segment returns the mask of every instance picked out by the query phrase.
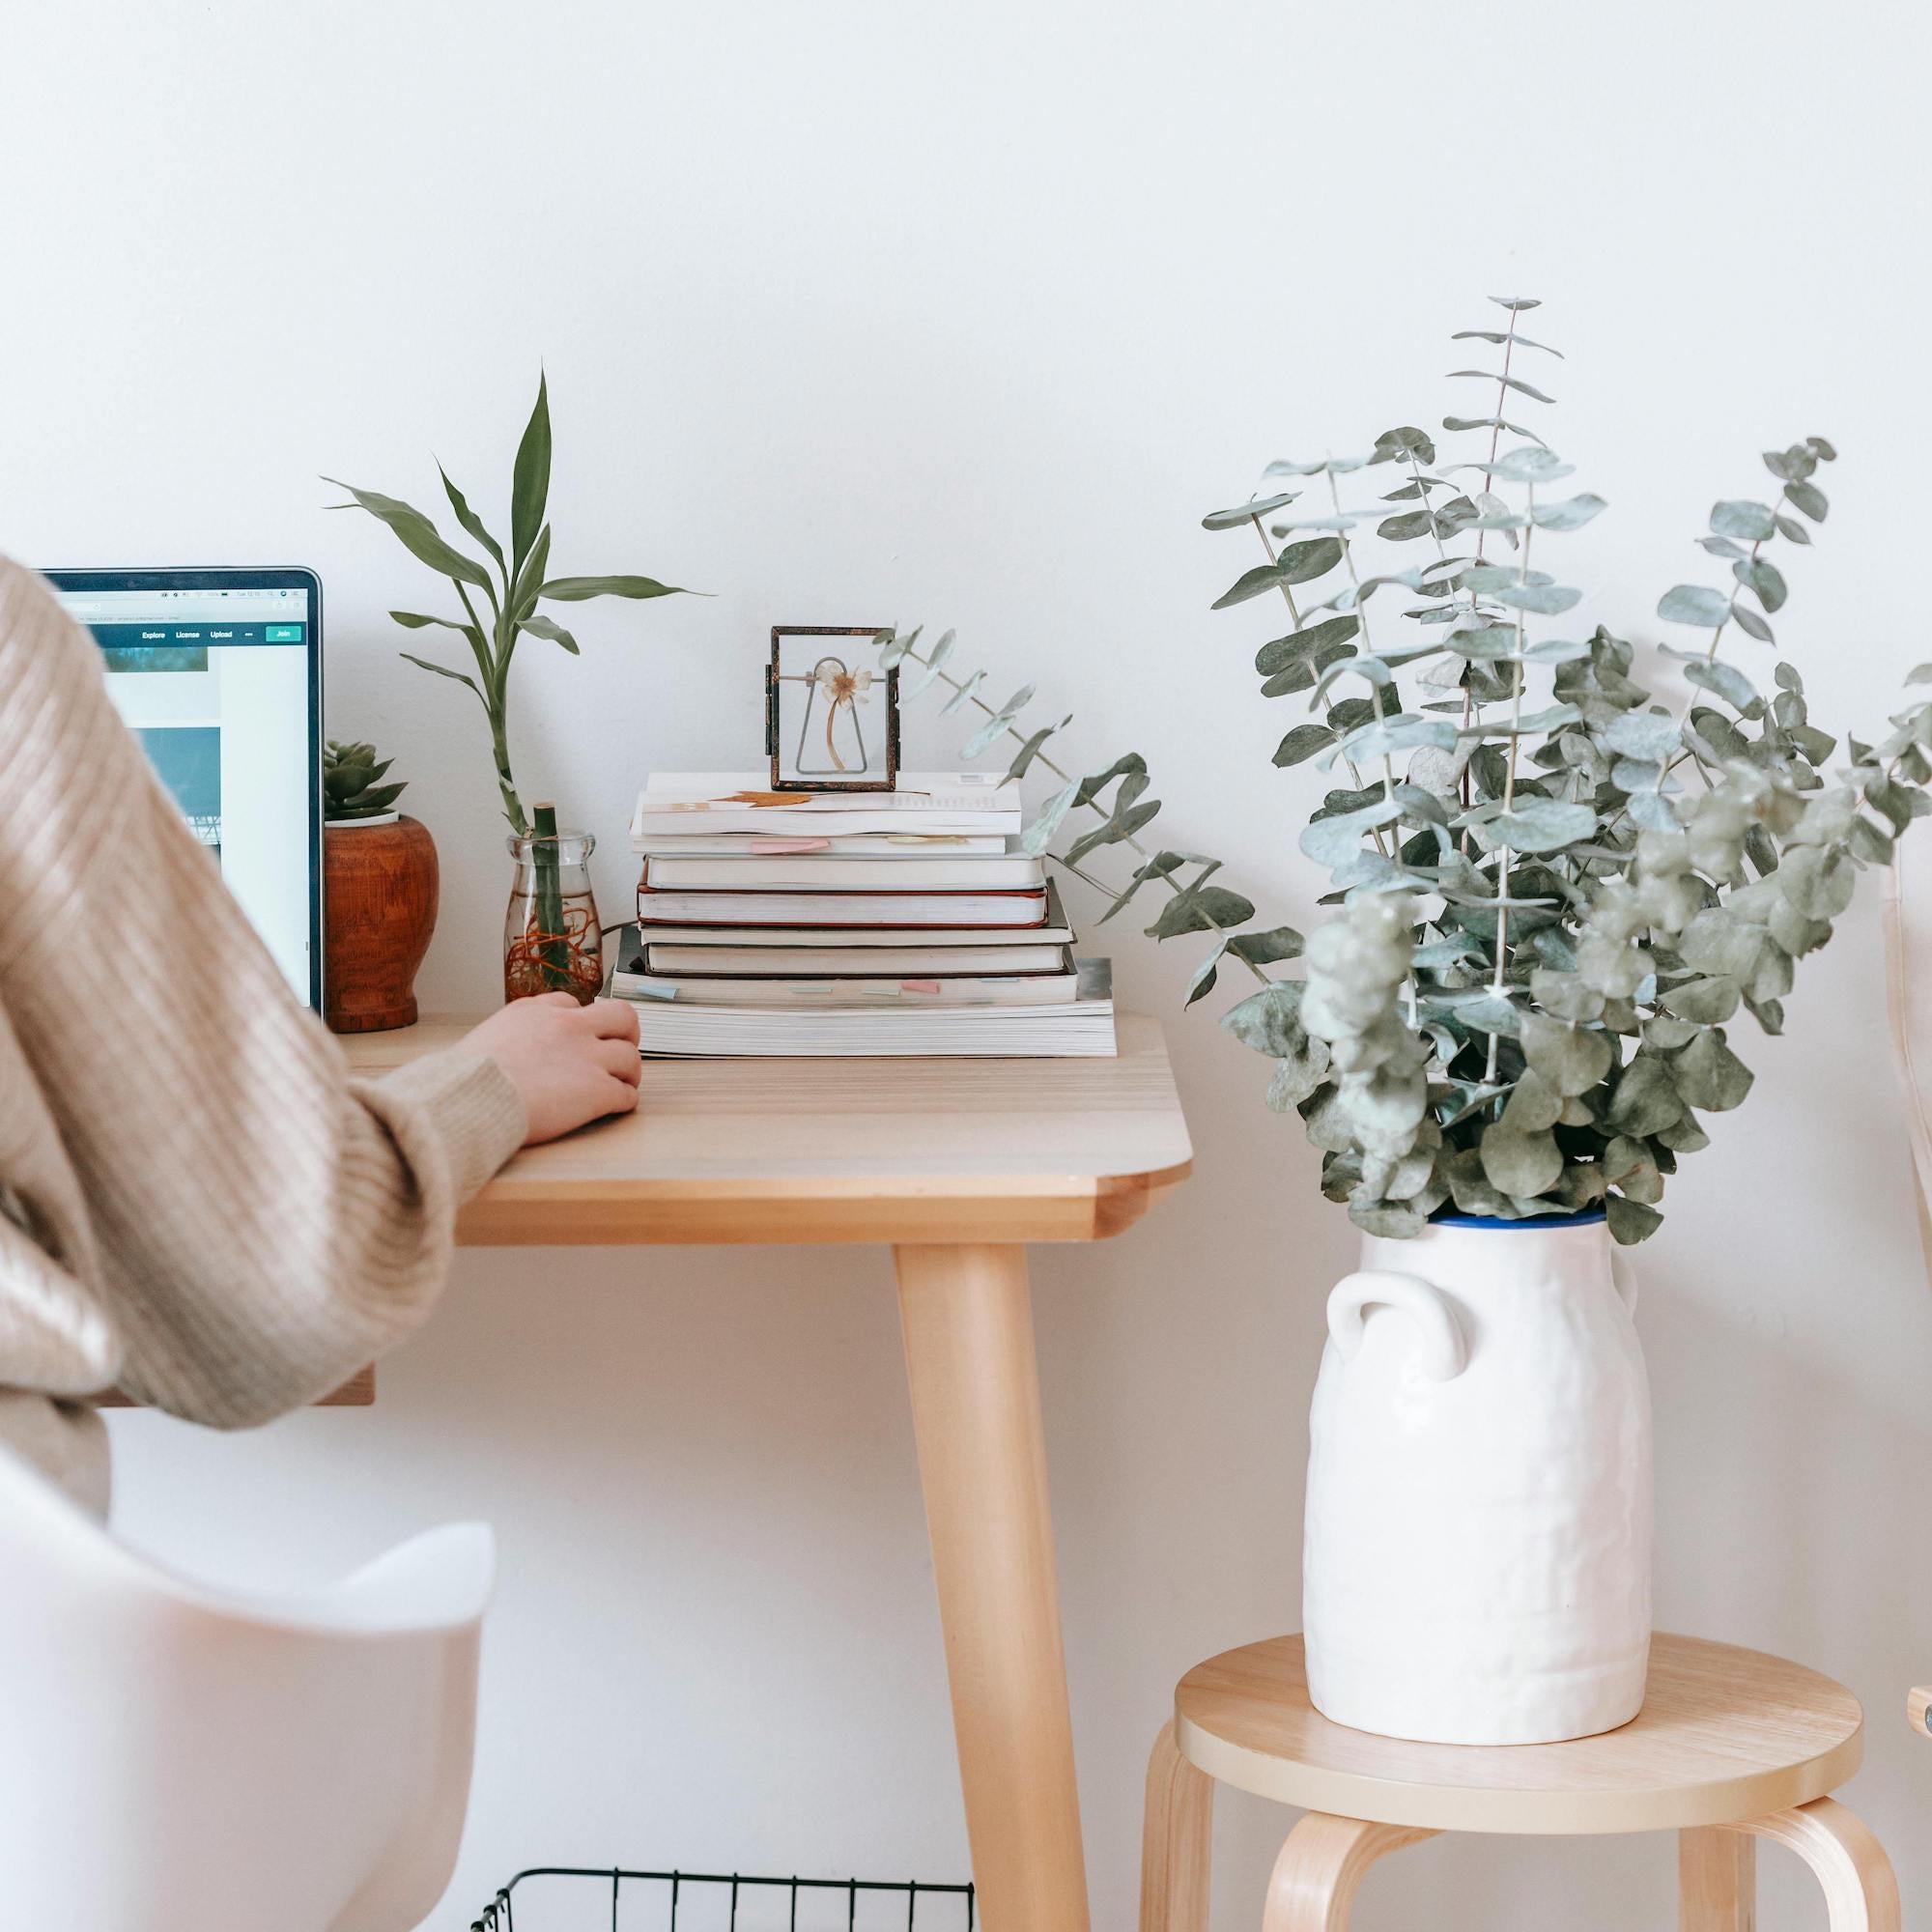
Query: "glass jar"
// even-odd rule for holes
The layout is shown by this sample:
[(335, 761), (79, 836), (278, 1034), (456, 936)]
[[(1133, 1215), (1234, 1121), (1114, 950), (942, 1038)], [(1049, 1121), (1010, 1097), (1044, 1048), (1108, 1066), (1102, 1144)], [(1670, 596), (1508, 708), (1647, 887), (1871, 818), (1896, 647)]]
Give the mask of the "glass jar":
[(589, 833), (562, 829), (553, 836), (511, 836), (505, 842), (515, 865), (504, 927), (504, 988), (506, 1002), (564, 990), (585, 1006), (599, 995), (603, 979), (600, 924), (587, 867), (596, 840)]

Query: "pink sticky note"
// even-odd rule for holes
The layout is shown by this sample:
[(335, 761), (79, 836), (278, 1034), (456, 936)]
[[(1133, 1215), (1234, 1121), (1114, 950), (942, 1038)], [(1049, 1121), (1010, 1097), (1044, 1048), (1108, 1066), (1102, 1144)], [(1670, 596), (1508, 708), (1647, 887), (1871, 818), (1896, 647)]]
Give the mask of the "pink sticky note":
[(942, 983), (936, 980), (905, 980), (900, 982), (902, 991), (919, 993), (937, 994), (942, 991)]
[(750, 852), (759, 855), (805, 853), (830, 849), (831, 839), (825, 837), (797, 837), (789, 838), (754, 836), (750, 841)]

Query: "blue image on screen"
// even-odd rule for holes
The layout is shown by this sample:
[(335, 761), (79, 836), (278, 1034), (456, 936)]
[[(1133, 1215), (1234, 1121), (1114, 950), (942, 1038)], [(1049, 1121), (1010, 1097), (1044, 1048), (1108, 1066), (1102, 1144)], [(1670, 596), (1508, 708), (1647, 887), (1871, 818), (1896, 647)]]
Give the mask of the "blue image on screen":
[(220, 726), (216, 725), (140, 726), (136, 733), (146, 753), (199, 839), (218, 857), (221, 844)]

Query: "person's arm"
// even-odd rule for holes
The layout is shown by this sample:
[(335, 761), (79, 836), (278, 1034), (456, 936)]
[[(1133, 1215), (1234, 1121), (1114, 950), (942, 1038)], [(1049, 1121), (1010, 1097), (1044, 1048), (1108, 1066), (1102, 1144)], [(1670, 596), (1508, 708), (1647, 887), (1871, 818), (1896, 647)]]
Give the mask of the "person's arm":
[(112, 707), (95, 646), (33, 575), (0, 558), (0, 998), (87, 1194), (89, 1253), (59, 1258), (100, 1280), (127, 1346), (122, 1386), (156, 1406), (220, 1427), (256, 1423), (322, 1394), (412, 1329), (433, 1302), (448, 1266), (455, 1210), (520, 1144), (637, 1104), (636, 1020), (611, 1002), (581, 1009), (561, 996), (507, 1008), (452, 1051), (425, 1057), (383, 1081), (355, 1081), (321, 1021), (301, 1008)]

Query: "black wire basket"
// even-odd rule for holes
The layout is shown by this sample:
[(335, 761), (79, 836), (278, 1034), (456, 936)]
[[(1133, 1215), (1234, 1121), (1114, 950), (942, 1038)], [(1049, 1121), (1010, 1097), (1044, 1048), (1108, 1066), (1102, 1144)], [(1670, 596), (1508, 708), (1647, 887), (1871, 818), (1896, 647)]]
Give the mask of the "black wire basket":
[(611, 1932), (976, 1932), (976, 1898), (972, 1884), (763, 1876), (582, 1867), (533, 1867), (516, 1873), (472, 1922), (471, 1932), (601, 1932), (607, 1924)]

